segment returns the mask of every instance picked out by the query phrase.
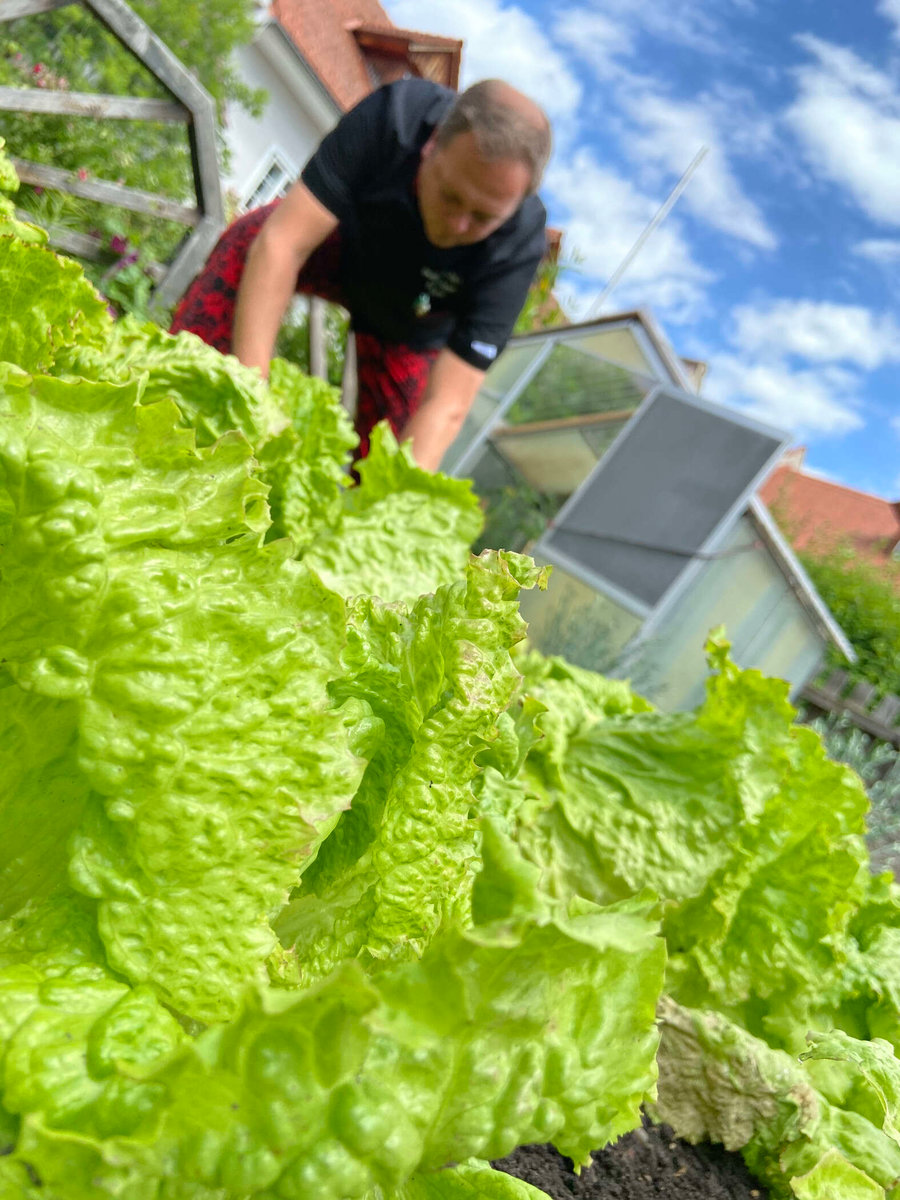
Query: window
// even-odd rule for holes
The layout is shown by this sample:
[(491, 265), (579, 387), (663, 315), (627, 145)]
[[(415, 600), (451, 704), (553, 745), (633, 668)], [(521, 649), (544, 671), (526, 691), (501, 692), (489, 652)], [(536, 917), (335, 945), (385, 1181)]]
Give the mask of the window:
[(283, 154), (277, 150), (271, 150), (254, 176), (255, 181), (250, 192), (242, 202), (241, 207), (246, 211), (266, 204), (284, 195), (297, 177), (297, 171)]

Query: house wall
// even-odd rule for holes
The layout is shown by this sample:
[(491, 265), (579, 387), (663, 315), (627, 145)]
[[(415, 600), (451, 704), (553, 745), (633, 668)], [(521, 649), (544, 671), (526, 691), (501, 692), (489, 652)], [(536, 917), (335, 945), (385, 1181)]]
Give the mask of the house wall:
[(235, 55), (238, 73), (249, 87), (266, 89), (270, 97), (260, 118), (254, 117), (240, 106), (230, 105), (227, 117), (226, 140), (231, 155), (227, 171), (223, 176), (223, 187), (239, 200), (247, 196), (264, 173), (274, 151), (278, 152), (298, 174), (321, 138), (337, 121), (340, 111), (313, 79), (299, 58), (286, 44), (276, 27), (265, 26), (250, 46), (240, 48)]

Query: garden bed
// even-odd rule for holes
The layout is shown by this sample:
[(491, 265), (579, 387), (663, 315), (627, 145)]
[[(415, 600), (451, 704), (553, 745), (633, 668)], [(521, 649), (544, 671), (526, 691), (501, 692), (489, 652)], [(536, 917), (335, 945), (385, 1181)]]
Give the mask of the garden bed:
[(694, 1146), (675, 1137), (669, 1125), (652, 1125), (645, 1116), (643, 1127), (624, 1136), (615, 1144), (593, 1154), (593, 1165), (576, 1176), (571, 1161), (547, 1144), (521, 1147), (505, 1158), (494, 1162), (493, 1166), (544, 1190), (552, 1200), (670, 1200), (767, 1200), (768, 1190), (750, 1175), (740, 1154), (727, 1151), (721, 1146), (704, 1143)]

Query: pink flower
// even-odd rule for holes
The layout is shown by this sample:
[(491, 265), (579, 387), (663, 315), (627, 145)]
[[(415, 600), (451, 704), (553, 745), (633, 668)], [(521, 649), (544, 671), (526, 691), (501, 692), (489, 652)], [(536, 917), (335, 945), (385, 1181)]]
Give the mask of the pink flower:
[(114, 235), (110, 241), (110, 250), (114, 253), (120, 255), (126, 254), (127, 246), (127, 242), (125, 238), (120, 235)]
[(32, 68), (32, 73), (36, 75), (40, 75), (45, 69), (45, 65), (39, 62), (35, 64)]
[(87, 169), (82, 167), (77, 170), (77, 176), (80, 181), (86, 181), (89, 173)]

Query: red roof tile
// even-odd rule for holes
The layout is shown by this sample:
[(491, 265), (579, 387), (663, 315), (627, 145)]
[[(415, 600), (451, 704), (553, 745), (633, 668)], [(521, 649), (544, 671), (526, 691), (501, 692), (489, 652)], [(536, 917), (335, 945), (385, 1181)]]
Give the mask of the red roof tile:
[(457, 87), (462, 41), (396, 29), (378, 0), (271, 0), (269, 12), (279, 23), (340, 107), (349, 109), (377, 86), (410, 72)]
[(789, 461), (780, 463), (760, 488), (760, 496), (771, 510), (797, 549), (835, 546), (848, 541), (861, 554), (875, 562), (887, 563), (900, 541), (900, 501), (891, 501), (804, 473)]
[[(365, 60), (352, 35), (344, 26), (344, 8), (350, 7), (320, 0), (271, 0), (270, 13), (277, 20), (329, 92), (343, 109), (350, 108), (372, 90), (372, 83), (367, 72)], [(387, 21), (386, 14), (375, 4), (380, 11), (382, 20)]]

